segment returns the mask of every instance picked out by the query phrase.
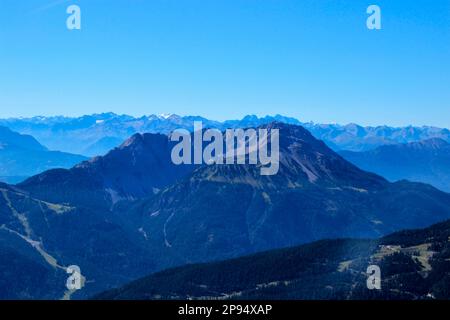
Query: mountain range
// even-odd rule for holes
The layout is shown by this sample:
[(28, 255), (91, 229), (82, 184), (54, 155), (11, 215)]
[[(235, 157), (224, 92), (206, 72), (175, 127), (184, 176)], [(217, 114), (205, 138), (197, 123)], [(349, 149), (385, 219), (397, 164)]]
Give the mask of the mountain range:
[(104, 155), (111, 149), (119, 145), (130, 136), (136, 133), (160, 133), (167, 134), (176, 129), (182, 128), (192, 130), (194, 121), (202, 121), (205, 128), (218, 128), (216, 129), (255, 127), (275, 121), (291, 124), (301, 125), (311, 132), (316, 138), (322, 140), (334, 150), (366, 151), (382, 145), (413, 142), (433, 138), (440, 138), (450, 142), (450, 130), (428, 126), (418, 127), (411, 126), (403, 127), (391, 127), (387, 126), (365, 127), (354, 124), (343, 125), (333, 124), (318, 124), (310, 122), (302, 122), (294, 118), (279, 115), (260, 117), (249, 115), (239, 120), (216, 121), (197, 116), (159, 115), (136, 117), (111, 113), (101, 113), (74, 118), (68, 117), (41, 117), (0, 119), (0, 124), (20, 133), (32, 135), (41, 143), (50, 149), (90, 156)]
[(405, 181), (391, 183), (379, 176), (361, 170), (345, 160), (300, 126), (272, 123), (263, 128), (278, 128), (280, 137), (280, 166), (278, 174), (273, 176), (260, 176), (258, 166), (244, 165), (211, 165), (198, 167), (188, 176), (153, 196), (142, 200), (128, 210), (129, 221), (136, 221), (136, 227), (151, 235), (148, 240), (158, 246), (166, 246), (168, 250), (188, 262), (236, 256), (258, 251), (289, 246), (326, 238), (351, 237), (376, 237), (405, 228), (415, 228), (447, 219), (450, 213), (450, 195), (424, 184)]
[(385, 145), (369, 151), (361, 152), (343, 151), (339, 152), (340, 155), (360, 168), (372, 172), (376, 173), (392, 181), (404, 179), (430, 184), (443, 191), (450, 192), (450, 143), (438, 138), (434, 138), (417, 142), (412, 142), (405, 144)]
[(52, 168), (68, 168), (88, 158), (78, 155), (56, 151), (50, 151), (30, 135), (24, 135), (13, 131), (8, 128), (0, 126), (0, 181), (12, 183), (20, 182), (26, 178)]
[[(186, 165), (174, 166), (170, 159), (171, 142), (168, 136), (161, 134), (135, 134), (121, 145), (106, 154), (81, 163), (73, 168), (50, 170), (30, 178), (15, 186), (0, 184), (0, 236), (5, 240), (0, 247), (0, 254), (14, 260), (14, 265), (3, 259), (0, 265), (0, 280), (16, 278), (25, 281), (34, 266), (40, 271), (48, 289), (44, 292), (39, 282), (17, 283), (8, 291), (1, 290), (4, 298), (84, 298), (165, 268), (191, 263), (231, 258), (266, 250), (296, 245), (326, 238), (354, 237), (358, 238), (377, 237), (402, 229), (423, 227), (450, 218), (450, 195), (425, 184), (403, 181), (392, 183), (377, 175), (362, 170), (345, 160), (302, 126), (272, 122), (259, 128), (280, 129), (280, 167), (278, 175), (261, 177), (259, 167), (254, 165)], [(72, 264), (79, 265), (86, 280), (85, 288), (74, 293), (66, 290), (62, 279), (66, 267)], [(14, 243), (19, 243), (24, 248), (16, 251)]]

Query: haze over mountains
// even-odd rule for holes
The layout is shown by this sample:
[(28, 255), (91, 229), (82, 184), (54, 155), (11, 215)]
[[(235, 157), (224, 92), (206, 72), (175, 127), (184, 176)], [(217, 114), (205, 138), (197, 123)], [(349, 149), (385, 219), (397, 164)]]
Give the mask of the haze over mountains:
[(23, 180), (28, 177), (52, 168), (68, 168), (88, 158), (78, 155), (57, 151), (50, 151), (30, 135), (23, 135), (13, 131), (5, 127), (0, 126), (0, 181), (15, 183)]
[[(53, 149), (82, 153), (88, 156), (101, 155), (120, 145), (133, 134), (149, 132), (167, 134), (178, 128), (192, 130), (194, 121), (202, 121), (206, 128), (210, 127), (220, 129), (254, 127), (276, 121), (291, 124), (301, 125), (306, 128), (317, 138), (324, 141), (330, 147), (361, 168), (377, 173), (392, 181), (407, 179), (413, 181), (429, 183), (444, 191), (450, 191), (448, 167), (449, 149), (443, 144), (450, 141), (449, 130), (432, 127), (415, 127), (393, 128), (388, 126), (364, 127), (354, 124), (345, 125), (302, 123), (296, 119), (279, 115), (260, 118), (253, 116), (247, 116), (240, 120), (231, 120), (220, 122), (194, 116), (160, 115), (143, 116), (139, 118), (111, 113), (104, 113), (84, 116), (78, 118), (58, 117), (44, 117), (0, 119), (0, 123), (22, 132), (33, 134)], [(27, 177), (52, 168), (69, 168), (85, 159), (81, 156), (58, 152), (49, 151), (31, 136), (23, 135), (39, 145), (38, 149), (31, 147), (23, 138), (20, 143), (11, 143), (0, 137), (2, 149), (0, 153), (0, 181), (15, 183), (22, 181)], [(434, 141), (441, 141), (439, 150), (432, 146), (428, 151), (426, 146)], [(3, 126), (0, 135), (17, 134)], [(415, 147), (422, 145), (422, 149)], [(406, 146), (395, 146), (401, 144)]]
[(365, 127), (354, 124), (343, 125), (331, 124), (317, 124), (309, 122), (301, 122), (296, 119), (279, 115), (260, 118), (250, 115), (238, 120), (229, 120), (222, 122), (207, 119), (199, 116), (155, 115), (136, 117), (111, 113), (84, 115), (78, 118), (62, 117), (44, 117), (22, 118), (0, 119), (0, 124), (20, 133), (32, 135), (41, 143), (50, 149), (91, 156), (102, 155), (121, 143), (135, 133), (162, 133), (167, 134), (175, 129), (182, 128), (192, 130), (192, 124), (194, 120), (202, 120), (205, 128), (216, 128), (220, 129), (254, 127), (276, 121), (304, 126), (317, 138), (324, 141), (334, 150), (366, 151), (382, 145), (410, 142), (433, 138), (440, 138), (450, 142), (450, 130), (432, 127), (416, 127), (412, 126), (397, 128), (387, 126)]
[(412, 142), (405, 144), (385, 145), (369, 151), (362, 152), (340, 151), (340, 155), (360, 168), (372, 172), (376, 173), (392, 181), (404, 179), (421, 182), (428, 183), (446, 192), (450, 192), (450, 143), (438, 138), (434, 138), (416, 142)]
[[(0, 264), (0, 280), (7, 276), (27, 281), (24, 274), (29, 266), (39, 266), (49, 290), (42, 293), (38, 283), (31, 282), (27, 292), (20, 290), (24, 285), (20, 283), (5, 294), (10, 297), (59, 298), (67, 294), (59, 270), (71, 264), (79, 265), (86, 280), (85, 288), (73, 294), (72, 298), (86, 297), (162, 269), (187, 263), (230, 258), (263, 250), (296, 245), (324, 238), (353, 237), (377, 237), (399, 229), (421, 227), (450, 218), (450, 195), (425, 184), (404, 181), (392, 183), (377, 175), (363, 171), (345, 160), (301, 126), (274, 122), (262, 127), (280, 129), (280, 170), (276, 176), (261, 176), (258, 166), (244, 165), (173, 166), (170, 157), (171, 145), (167, 136), (159, 134), (135, 134), (121, 145), (104, 156), (91, 159), (71, 169), (51, 170), (35, 176), (16, 186), (0, 185), (0, 236), (7, 240), (0, 247), (0, 253), (16, 262), (12, 265), (5, 260)], [(13, 243), (21, 243), (26, 249), (15, 251)]]

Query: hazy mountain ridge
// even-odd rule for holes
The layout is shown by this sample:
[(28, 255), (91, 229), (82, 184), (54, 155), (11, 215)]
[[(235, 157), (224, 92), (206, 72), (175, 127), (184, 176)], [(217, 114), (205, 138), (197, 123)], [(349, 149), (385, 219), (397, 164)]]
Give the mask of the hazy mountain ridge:
[(176, 129), (180, 128), (193, 130), (193, 121), (202, 121), (205, 127), (221, 129), (234, 128), (255, 127), (275, 121), (305, 126), (316, 138), (324, 141), (335, 150), (365, 151), (383, 145), (416, 141), (433, 138), (440, 138), (450, 142), (450, 130), (428, 126), (418, 127), (409, 126), (396, 128), (387, 126), (365, 127), (354, 124), (343, 125), (333, 124), (317, 124), (310, 122), (302, 122), (294, 118), (279, 115), (260, 117), (249, 115), (239, 120), (216, 121), (197, 116), (155, 115), (136, 117), (111, 113), (84, 115), (78, 118), (62, 117), (40, 117), (0, 119), (0, 124), (22, 133), (30, 134), (51, 149), (93, 156), (105, 154), (109, 150), (135, 133), (160, 133), (167, 134)]
[(47, 151), (47, 148), (41, 145), (36, 139), (29, 135), (20, 134), (11, 130), (6, 127), (0, 126), (0, 150), (7, 148), (15, 149), (13, 148), (19, 148), (36, 151)]
[(391, 127), (383, 125), (379, 126), (372, 126), (364, 127), (356, 124), (338, 125), (306, 124), (305, 127), (316, 137), (327, 142), (328, 145), (335, 150), (365, 151), (373, 149), (379, 146), (393, 144), (414, 142), (434, 138), (439, 138), (450, 142), (450, 131), (446, 128), (440, 128), (429, 126), (425, 126), (417, 127), (413, 126), (399, 127)]
[(382, 146), (370, 151), (362, 152), (341, 151), (340, 153), (344, 158), (365, 170), (377, 173), (390, 180), (395, 181), (403, 179), (431, 184), (441, 190), (450, 192), (450, 143), (439, 138), (435, 138), (417, 142), (413, 142), (406, 144), (399, 144)]
[(55, 151), (50, 151), (31, 136), (17, 133), (5, 127), (0, 127), (0, 178), (2, 181), (15, 183), (28, 177), (52, 168), (68, 168), (88, 158), (79, 155)]

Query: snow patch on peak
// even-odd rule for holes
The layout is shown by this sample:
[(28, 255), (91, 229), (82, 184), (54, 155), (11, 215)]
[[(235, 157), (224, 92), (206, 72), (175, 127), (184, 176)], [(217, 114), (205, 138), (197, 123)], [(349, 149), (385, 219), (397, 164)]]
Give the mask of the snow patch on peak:
[(164, 114), (159, 114), (158, 116), (159, 118), (167, 120), (168, 119), (174, 115), (175, 114), (166, 113), (162, 113)]

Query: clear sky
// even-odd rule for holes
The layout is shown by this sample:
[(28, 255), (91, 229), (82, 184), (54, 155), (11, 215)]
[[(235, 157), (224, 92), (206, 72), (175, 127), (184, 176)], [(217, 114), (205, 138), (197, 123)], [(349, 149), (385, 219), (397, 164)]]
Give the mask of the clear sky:
[[(0, 0), (0, 117), (43, 115), (77, 115), (110, 111), (134, 115), (169, 113), (200, 115), (219, 120), (241, 117), (246, 114), (266, 115), (279, 113), (298, 118), (302, 121), (402, 125), (433, 125), (450, 128), (450, 0), (344, 0), (68, 0)], [(79, 4), (82, 14), (82, 30), (70, 31), (66, 29), (67, 7), (71, 4)], [(380, 5), (382, 12), (382, 31), (366, 29), (367, 7), (371, 4)]]

